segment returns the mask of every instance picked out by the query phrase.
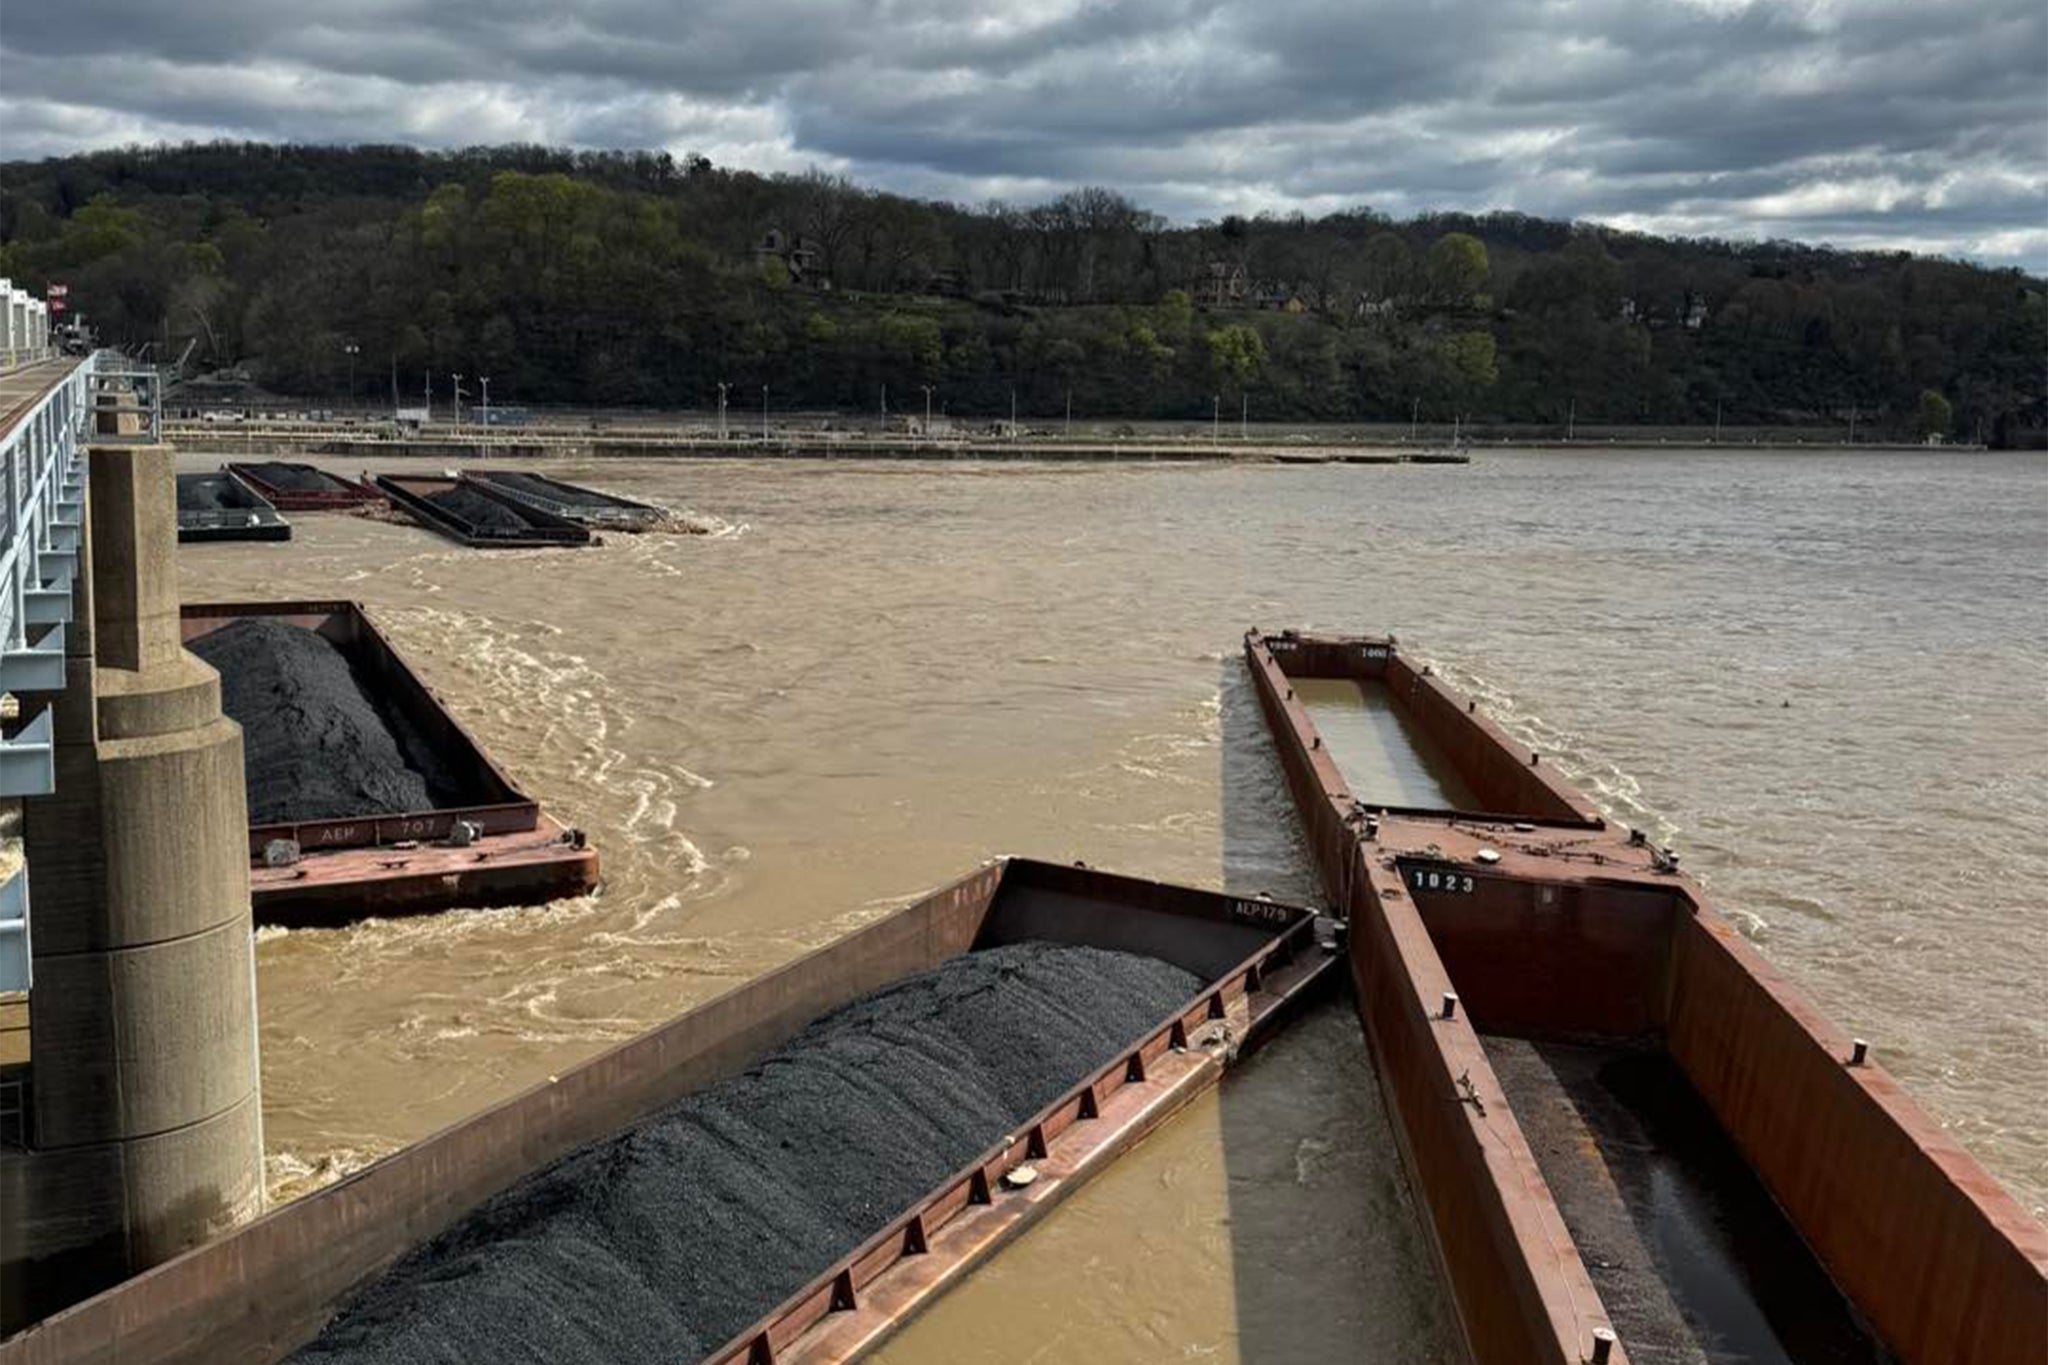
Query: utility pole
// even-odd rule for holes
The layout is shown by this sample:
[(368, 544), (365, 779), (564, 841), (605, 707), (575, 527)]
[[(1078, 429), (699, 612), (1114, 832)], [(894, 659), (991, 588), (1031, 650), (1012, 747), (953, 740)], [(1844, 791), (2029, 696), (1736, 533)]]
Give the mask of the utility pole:
[(462, 426), (462, 400), (464, 396), (464, 390), (462, 384), (464, 377), (460, 372), (452, 374), (453, 384), (454, 423), (459, 431)]
[(1855, 442), (1855, 435), (1858, 412), (1857, 406), (1852, 404), (1849, 421), (1848, 438), (1848, 444), (1853, 446)]
[(921, 385), (925, 398), (925, 418), (923, 435), (926, 440), (932, 439), (932, 399), (934, 390), (932, 385)]
[(401, 405), (401, 401), (397, 372), (395, 353), (391, 360), (391, 387), (394, 418), (397, 410)]
[(1568, 401), (1567, 433), (1566, 440), (1568, 444), (1574, 440), (1575, 434), (1575, 398)]
[(423, 370), (425, 390), (425, 401), (426, 421), (431, 421), (431, 368)]
[(351, 342), (345, 345), (344, 350), (348, 357), (349, 369), (349, 399), (352, 407), (356, 399), (356, 362), (360, 349), (358, 344)]
[(1718, 444), (1720, 440), (1722, 420), (1722, 401), (1717, 399), (1714, 420), (1713, 443)]
[(1065, 436), (1071, 439), (1072, 411), (1072, 396), (1071, 389), (1067, 389), (1066, 397)]
[(1412, 443), (1418, 438), (1420, 400), (1419, 396), (1414, 399), (1411, 411), (1411, 423), (1410, 438)]
[(1248, 392), (1241, 391), (1241, 409), (1240, 436), (1241, 442), (1248, 442)]
[(717, 385), (718, 393), (718, 405), (719, 437), (722, 443), (728, 439), (727, 413), (729, 384), (720, 381)]
[(1017, 406), (1016, 391), (1013, 385), (1010, 391), (1010, 428), (1009, 435), (1014, 440), (1017, 435)]
[(1212, 446), (1220, 441), (1220, 395), (1212, 395)]
[(487, 458), (489, 453), (490, 435), (489, 378), (480, 376), (479, 380), (482, 396), (483, 452)]
[(765, 447), (769, 440), (769, 387), (765, 382), (762, 386), (762, 441)]

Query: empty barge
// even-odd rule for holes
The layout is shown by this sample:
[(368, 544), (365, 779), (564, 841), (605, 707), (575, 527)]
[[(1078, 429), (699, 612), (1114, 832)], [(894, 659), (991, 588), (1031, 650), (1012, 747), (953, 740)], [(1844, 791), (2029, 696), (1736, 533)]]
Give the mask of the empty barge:
[(525, 507), (534, 508), (594, 529), (639, 532), (664, 524), (670, 516), (664, 509), (527, 471), (509, 470), (464, 470), (461, 478), (485, 485)]
[(252, 824), (249, 831), (251, 893), (256, 923), (291, 927), (334, 926), (367, 917), (424, 913), (456, 906), (475, 907), (531, 904), (588, 893), (598, 884), (598, 856), (580, 833), (548, 815), (495, 764), (355, 603), (346, 601), (291, 601), (272, 603), (187, 604), (182, 610), (182, 632), (188, 646), (237, 620), (260, 619), (315, 631), (337, 646), (368, 693), (452, 771), (464, 794), (462, 803), (394, 814)]
[(1909, 1365), (2038, 1365), (2048, 1351), (2048, 1232), (1905, 1093), (1866, 1045), (1835, 1028), (1731, 926), (1669, 852), (1607, 822), (1540, 754), (1519, 745), (1389, 639), (1253, 633), (1244, 654), (1328, 895), (1346, 923), (1350, 974), (1396, 1134), (1471, 1356), (1480, 1365), (1577, 1365), (1581, 1362), (1905, 1362)]
[[(980, 1152), (905, 1207), (875, 1210), (872, 1230), (751, 1324), (700, 1358), (711, 1365), (814, 1365), (861, 1355), (1200, 1091), (1319, 985), (1336, 979), (1339, 959), (1316, 915), (1303, 909), (1020, 859), (999, 860), (825, 947), (584, 1062), (512, 1098), (61, 1313), (0, 1344), (4, 1365), (269, 1365), (294, 1353), (396, 1260), (518, 1182), (748, 1071), (826, 1014), (963, 955), (1015, 945), (1076, 945), (1140, 955), (1184, 972), (1196, 988), (1141, 1030), (1106, 1049), (1107, 1065), (1074, 1066), (1072, 1083), (1045, 1106), (988, 1135)], [(545, 1301), (494, 1301), (495, 1314), (551, 1310)], [(902, 1141), (916, 1142), (918, 1104), (901, 1112)], [(709, 1227), (677, 1230), (682, 1239), (714, 1235)]]
[(305, 463), (270, 461), (229, 463), (227, 469), (280, 511), (294, 512), (340, 510), (375, 505), (383, 500), (374, 488)]
[(590, 529), (554, 512), (516, 500), (497, 487), (465, 478), (381, 475), (375, 484), (392, 503), (423, 525), (471, 548), (542, 548), (588, 545), (593, 539)]
[(213, 473), (177, 474), (176, 492), (178, 537), (181, 543), (235, 540), (280, 541), (291, 539), (291, 526), (267, 499), (226, 470)]

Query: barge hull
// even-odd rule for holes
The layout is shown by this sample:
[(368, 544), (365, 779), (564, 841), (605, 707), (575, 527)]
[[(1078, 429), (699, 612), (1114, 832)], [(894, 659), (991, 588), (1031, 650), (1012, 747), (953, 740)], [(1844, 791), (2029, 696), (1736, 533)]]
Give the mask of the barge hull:
[[(422, 525), (471, 548), (530, 549), (588, 545), (594, 539), (587, 528), (554, 513), (516, 500), (492, 484), (457, 478), (379, 475), (374, 483), (387, 499)], [(523, 529), (515, 532), (494, 530), (477, 525), (434, 501), (432, 495), (459, 488), (468, 489), (511, 512), (526, 523)]]
[[(427, 913), (447, 908), (531, 904), (585, 894), (599, 883), (599, 857), (578, 832), (544, 814), (454, 717), (356, 602), (295, 600), (263, 603), (192, 603), (182, 607), (181, 632), (187, 645), (238, 619), (266, 619), (316, 631), (337, 645), (377, 694), (442, 761), (458, 771), (474, 799), (471, 804), (395, 814), (256, 824), (248, 830), (252, 903), (258, 925), (331, 928), (363, 917)], [(290, 841), (302, 851), (299, 862), (276, 868), (265, 863), (266, 850), (276, 841)], [(449, 840), (459, 823), (468, 826), (469, 841), (458, 846)]]
[[(1156, 955), (1201, 977), (1202, 992), (999, 1144), (915, 1204), (708, 1361), (852, 1360), (1219, 1074), (1230, 1055), (1257, 1042), (1290, 1006), (1333, 978), (1337, 957), (1316, 942), (1317, 918), (1306, 910), (1027, 860), (1006, 858), (480, 1113), (0, 1343), (0, 1365), (273, 1365), (314, 1335), (350, 1293), (486, 1199), (583, 1145), (617, 1133), (696, 1090), (742, 1071), (830, 1011), (963, 952), (1031, 938)], [(1011, 1190), (1001, 1178), (1023, 1160), (1040, 1167), (1039, 1181)]]
[[(1574, 817), (1368, 810), (1353, 798), (1288, 678), (1381, 672), (1413, 706), (1410, 718), (1457, 756), (1466, 783), (1492, 804), (1544, 805), (1544, 794), (1507, 776), (1526, 757), (1428, 672), (1405, 665), (1392, 641), (1253, 633), (1245, 641), (1247, 661), (1327, 892), (1350, 915), (1349, 958), (1358, 1000), (1405, 1159), (1473, 1357), (1483, 1365), (1564, 1364), (1592, 1358), (1594, 1332), (1615, 1329), (1489, 1058), (1481, 1034), (1656, 1046), (1668, 1056), (1831, 1280), (1883, 1344), (1909, 1364), (2038, 1365), (2048, 1334), (2048, 1233), (1872, 1060), (1852, 1062), (1853, 1042), (1793, 990), (1662, 851), (1602, 826), (1583, 797), (1563, 800)], [(1563, 784), (1545, 773), (1544, 787), (1563, 799)], [(1627, 1360), (1625, 1335), (1609, 1359)]]
[(309, 464), (297, 464), (294, 468), (317, 475), (329, 486), (319, 490), (289, 489), (272, 483), (259, 472), (260, 466), (250, 462), (229, 462), (227, 470), (280, 511), (311, 511), (344, 510), (361, 506), (371, 506), (383, 501), (374, 488)]

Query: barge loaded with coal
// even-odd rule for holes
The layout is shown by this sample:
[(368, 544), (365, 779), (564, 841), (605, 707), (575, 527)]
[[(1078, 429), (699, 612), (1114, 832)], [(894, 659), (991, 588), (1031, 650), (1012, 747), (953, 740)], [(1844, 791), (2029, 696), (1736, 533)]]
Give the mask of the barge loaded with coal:
[(532, 904), (586, 893), (597, 885), (599, 860), (580, 833), (543, 812), (478, 745), (356, 603), (345, 601), (186, 604), (181, 625), (185, 644), (221, 672), (224, 711), (244, 727), (248, 793), (251, 902), (258, 924), (315, 926), (464, 906)]
[(1390, 639), (1250, 632), (1244, 654), (1330, 903), (1327, 913), (1013, 858), (996, 862), (815, 952), (314, 1193), (58, 1314), (0, 1345), (0, 1365), (338, 1365), (510, 1358), (782, 1364), (854, 1360), (1217, 1076), (1319, 986), (1347, 981), (1466, 1353), (1479, 1365), (1647, 1365), (1662, 1361), (2039, 1365), (2048, 1336), (2048, 1233), (1899, 1088), (1872, 1048), (1834, 1028), (1732, 928), (1667, 850), (1621, 828)]

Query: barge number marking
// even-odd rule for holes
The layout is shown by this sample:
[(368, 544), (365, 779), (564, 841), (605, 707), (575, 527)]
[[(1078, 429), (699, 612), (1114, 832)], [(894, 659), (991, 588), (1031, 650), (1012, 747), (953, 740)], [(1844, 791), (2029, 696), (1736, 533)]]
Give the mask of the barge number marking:
[(1291, 917), (1290, 911), (1284, 907), (1276, 904), (1252, 901), (1239, 900), (1234, 902), (1233, 909), (1235, 914), (1242, 918), (1278, 924), (1287, 922)]
[(1429, 871), (1415, 869), (1410, 872), (1411, 884), (1415, 890), (1446, 891), (1461, 894), (1471, 894), (1475, 889), (1475, 879), (1470, 875), (1451, 872)]

